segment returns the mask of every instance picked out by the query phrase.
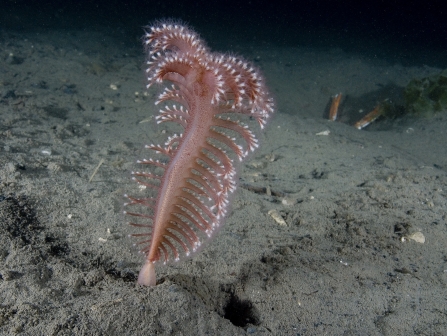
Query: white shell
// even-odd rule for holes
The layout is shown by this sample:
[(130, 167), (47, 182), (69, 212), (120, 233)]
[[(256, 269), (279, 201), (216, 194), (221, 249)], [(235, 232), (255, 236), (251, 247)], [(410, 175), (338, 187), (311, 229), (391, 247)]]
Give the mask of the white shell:
[(425, 237), (422, 232), (415, 232), (405, 238), (407, 238), (416, 242), (421, 243), (425, 243)]
[(268, 211), (268, 215), (270, 215), (279, 225), (283, 226), (287, 226), (287, 224), (280, 214), (279, 215), (278, 211), (273, 209), (273, 210)]

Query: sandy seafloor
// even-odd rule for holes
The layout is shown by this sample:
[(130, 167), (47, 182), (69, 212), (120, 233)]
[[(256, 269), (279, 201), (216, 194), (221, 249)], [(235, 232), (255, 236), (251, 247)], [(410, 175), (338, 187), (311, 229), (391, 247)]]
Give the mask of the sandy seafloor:
[[(408, 118), (380, 120), (360, 132), (351, 124), (387, 96), (393, 96), (413, 78), (436, 74), (442, 69), (421, 64), (407, 65), (344, 51), (339, 48), (276, 48), (240, 45), (232, 48), (261, 67), (279, 108), (261, 137), (261, 146), (240, 168), (240, 186), (236, 192), (226, 224), (216, 238), (192, 260), (158, 269), (158, 286), (145, 289), (134, 285), (142, 260), (133, 247), (122, 211), (124, 192), (138, 194), (138, 187), (129, 179), (136, 160), (151, 156), (142, 149), (144, 144), (162, 141), (172, 131), (169, 125), (157, 127), (151, 118), (157, 110), (153, 103), (158, 87), (145, 91), (142, 48), (137, 42), (132, 49), (107, 32), (55, 31), (27, 34), (2, 31), (0, 42), (0, 335), (423, 335), (446, 335), (447, 325), (447, 131), (447, 113), (440, 113), (428, 119)], [(326, 113), (330, 97), (340, 91), (346, 96), (339, 121), (328, 122)], [(275, 209), (287, 225), (279, 225), (267, 212)], [(407, 238), (418, 231), (425, 236), (425, 244)], [(89, 179), (100, 161), (104, 161), (90, 183)], [(328, 129), (330, 135), (316, 135)]]

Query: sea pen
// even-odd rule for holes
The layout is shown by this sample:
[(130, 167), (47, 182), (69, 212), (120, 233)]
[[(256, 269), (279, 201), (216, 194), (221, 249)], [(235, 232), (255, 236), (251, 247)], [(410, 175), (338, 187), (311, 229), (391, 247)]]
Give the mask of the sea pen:
[(180, 124), (184, 130), (182, 134), (170, 136), (164, 146), (151, 144), (144, 147), (155, 152), (160, 159), (145, 159), (137, 161), (146, 170), (132, 172), (133, 178), (149, 194), (144, 197), (134, 197), (127, 195), (126, 214), (132, 217), (131, 226), (139, 228), (141, 232), (130, 235), (141, 239), (138, 243), (146, 259), (138, 278), (138, 284), (152, 286), (156, 284), (155, 265), (179, 260), (197, 250), (200, 245), (211, 238), (213, 234), (222, 224), (227, 211), (228, 197), (236, 188), (234, 158), (241, 160), (258, 146), (257, 139), (248, 126), (237, 119), (234, 115), (243, 115), (257, 120), (262, 129), (268, 117), (274, 110), (274, 104), (259, 72), (251, 64), (236, 56), (211, 52), (198, 35), (190, 28), (174, 22), (158, 22), (147, 28), (144, 39), (147, 55), (147, 69), (148, 87), (154, 84), (168, 83), (154, 104), (165, 104), (156, 118), (158, 123), (170, 121)]

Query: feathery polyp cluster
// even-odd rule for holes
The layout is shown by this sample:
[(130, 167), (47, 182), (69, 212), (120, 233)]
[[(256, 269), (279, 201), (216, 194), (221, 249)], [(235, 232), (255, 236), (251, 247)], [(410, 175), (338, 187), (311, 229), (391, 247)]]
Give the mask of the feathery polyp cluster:
[(232, 112), (249, 114), (256, 118), (263, 128), (267, 119), (274, 109), (273, 101), (266, 89), (263, 78), (255, 68), (247, 62), (238, 57), (210, 52), (204, 43), (195, 32), (179, 24), (162, 24), (158, 26), (150, 27), (145, 36), (145, 44), (148, 52), (147, 71), (149, 87), (155, 83), (161, 83), (164, 79), (169, 80), (174, 79), (178, 80), (180, 85), (186, 84), (192, 74), (204, 74), (203, 78), (211, 91), (211, 104), (225, 107)]

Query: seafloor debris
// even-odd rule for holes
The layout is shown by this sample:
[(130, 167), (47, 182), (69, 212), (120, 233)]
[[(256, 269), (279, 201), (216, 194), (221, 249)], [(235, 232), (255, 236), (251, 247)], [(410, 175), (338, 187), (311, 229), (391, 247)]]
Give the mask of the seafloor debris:
[(360, 130), (367, 126), (381, 116), (383, 112), (380, 105), (379, 105), (375, 107), (373, 111), (372, 111), (366, 115), (361, 119), (357, 122), (355, 123), (354, 127), (355, 127)]
[(412, 240), (419, 243), (425, 243), (425, 237), (422, 232), (415, 232), (409, 235), (410, 236), (403, 237), (402, 241), (405, 241), (405, 238), (411, 240)]
[(339, 106), (341, 101), (342, 95), (343, 94), (339, 93), (332, 97), (332, 102), (330, 107), (329, 116), (329, 120), (334, 121), (337, 119)]
[(287, 224), (280, 214), (279, 214), (277, 210), (273, 209), (269, 211), (268, 210), (268, 215), (270, 215), (279, 225), (283, 226), (287, 226)]
[[(388, 98), (380, 101), (372, 111), (364, 116), (358, 121), (353, 124), (355, 128), (362, 129), (369, 125), (373, 122), (380, 118), (394, 119), (408, 115), (423, 117), (432, 117), (437, 113), (447, 111), (447, 69), (446, 69), (437, 74), (422, 78), (413, 78), (402, 90), (402, 98), (400, 102), (394, 101)], [(332, 97), (332, 100), (329, 113), (329, 120), (334, 121), (338, 118), (341, 98), (341, 93)]]

